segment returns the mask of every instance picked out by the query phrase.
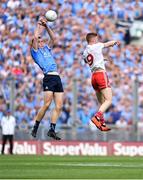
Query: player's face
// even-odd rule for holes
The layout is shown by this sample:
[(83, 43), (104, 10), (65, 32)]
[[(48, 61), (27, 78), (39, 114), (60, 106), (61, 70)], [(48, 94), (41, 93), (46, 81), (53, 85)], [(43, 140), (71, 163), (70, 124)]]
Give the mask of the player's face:
[(95, 43), (97, 43), (98, 39), (98, 37), (96, 36), (94, 37), (93, 37), (92, 41)]

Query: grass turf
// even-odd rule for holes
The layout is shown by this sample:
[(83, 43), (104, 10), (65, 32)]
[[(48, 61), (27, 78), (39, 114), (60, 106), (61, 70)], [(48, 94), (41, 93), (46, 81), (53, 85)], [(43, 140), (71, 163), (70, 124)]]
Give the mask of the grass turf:
[(88, 157), (78, 156), (66, 156), (62, 157), (56, 156), (45, 156), (17, 155), (9, 156), (11, 155), (0, 155), (0, 179), (143, 179), (143, 157), (98, 157), (92, 156)]

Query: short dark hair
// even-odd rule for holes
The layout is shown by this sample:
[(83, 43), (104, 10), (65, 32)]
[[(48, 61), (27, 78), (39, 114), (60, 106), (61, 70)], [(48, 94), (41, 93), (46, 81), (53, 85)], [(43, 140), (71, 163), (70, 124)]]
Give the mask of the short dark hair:
[(88, 33), (86, 36), (86, 41), (89, 43), (90, 42), (92, 38), (97, 36), (97, 33), (95, 33), (91, 32), (93, 33)]

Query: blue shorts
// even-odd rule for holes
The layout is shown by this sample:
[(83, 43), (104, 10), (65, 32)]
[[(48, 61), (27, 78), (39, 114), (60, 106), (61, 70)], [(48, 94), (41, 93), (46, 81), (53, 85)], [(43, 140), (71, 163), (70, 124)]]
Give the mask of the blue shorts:
[(43, 91), (47, 91), (58, 92), (64, 92), (60, 76), (58, 75), (50, 75), (46, 74), (48, 75), (44, 75), (43, 82)]

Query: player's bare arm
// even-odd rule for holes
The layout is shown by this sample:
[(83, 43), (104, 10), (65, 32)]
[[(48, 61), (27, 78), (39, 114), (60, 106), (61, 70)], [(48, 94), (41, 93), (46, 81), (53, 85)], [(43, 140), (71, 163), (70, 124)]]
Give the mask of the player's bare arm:
[(38, 48), (38, 40), (40, 36), (42, 29), (42, 25), (40, 21), (40, 19), (37, 24), (37, 27), (34, 33), (34, 36), (32, 40), (32, 46), (36, 51)]
[(104, 46), (105, 48), (112, 47), (115, 45), (120, 45), (120, 42), (118, 41), (109, 41), (105, 43), (104, 42)]
[(55, 35), (52, 29), (48, 26), (47, 25), (47, 19), (43, 17), (40, 21), (41, 23), (41, 25), (43, 25), (48, 33), (50, 37), (50, 39), (48, 43), (49, 47), (53, 46), (54, 45)]
[(54, 44), (55, 36), (53, 30), (52, 30), (47, 26), (46, 25), (46, 29), (50, 37), (50, 39), (48, 43), (49, 47), (53, 46)]

